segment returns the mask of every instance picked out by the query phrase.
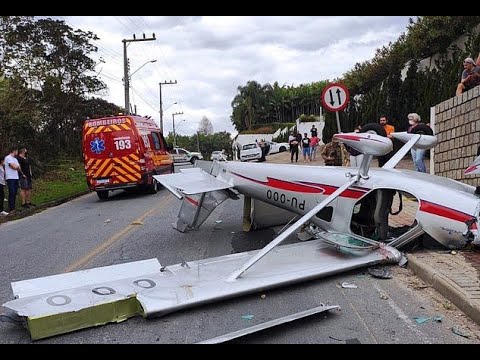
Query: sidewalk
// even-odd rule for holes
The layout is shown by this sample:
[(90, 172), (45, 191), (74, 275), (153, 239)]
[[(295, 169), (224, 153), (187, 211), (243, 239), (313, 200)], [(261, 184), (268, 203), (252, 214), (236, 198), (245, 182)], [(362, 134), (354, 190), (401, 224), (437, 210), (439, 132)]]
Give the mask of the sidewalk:
[[(423, 249), (407, 254), (408, 262), (407, 266), (420, 278), (432, 287), (473, 320), (480, 325), (480, 249), (476, 248), (451, 251), (446, 249), (436, 250), (429, 250)], [(401, 216), (388, 218), (390, 223), (395, 226), (411, 223), (414, 219), (417, 206), (416, 201), (406, 201)], [(276, 163), (290, 163), (289, 152), (267, 156), (267, 162)], [(395, 168), (413, 169), (412, 161), (407, 155)], [(295, 164), (319, 166), (323, 164), (322, 158), (317, 155), (316, 161), (303, 163), (303, 159)], [(374, 158), (372, 167), (376, 167), (378, 163)], [(429, 161), (425, 158), (425, 163), (429, 171)], [(393, 209), (398, 208), (394, 200)]]
[(477, 250), (464, 250), (452, 252), (443, 250), (422, 250), (407, 255), (408, 261), (408, 266), (414, 273), (440, 293), (455, 305), (479, 325), (480, 323), (480, 279), (479, 275), (480, 265), (480, 252)]

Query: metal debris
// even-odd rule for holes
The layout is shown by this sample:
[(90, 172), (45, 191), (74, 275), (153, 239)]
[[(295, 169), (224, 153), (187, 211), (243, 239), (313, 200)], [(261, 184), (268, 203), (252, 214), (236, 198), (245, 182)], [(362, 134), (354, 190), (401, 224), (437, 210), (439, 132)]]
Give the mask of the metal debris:
[(270, 328), (279, 325), (286, 323), (322, 312), (333, 309), (340, 309), (340, 306), (336, 305), (331, 306), (327, 306), (323, 305), (317, 307), (290, 315), (286, 316), (253, 326), (211, 339), (199, 342), (198, 344), (213, 344), (222, 343), (228, 341), (247, 335)]
[(394, 277), (393, 276), (389, 268), (387, 267), (371, 267), (369, 268), (368, 269), (368, 273), (372, 276), (376, 278), (386, 279), (390, 279)]
[(471, 336), (471, 334), (466, 330), (456, 327), (452, 327), (451, 329), (454, 334), (467, 338), (470, 338)]
[(358, 286), (354, 284), (346, 282), (343, 282), (341, 285), (342, 289), (343, 288), (355, 289), (359, 287)]
[(416, 316), (412, 318), (416, 321), (417, 324), (423, 324), (431, 320), (431, 318), (429, 317), (420, 316)]

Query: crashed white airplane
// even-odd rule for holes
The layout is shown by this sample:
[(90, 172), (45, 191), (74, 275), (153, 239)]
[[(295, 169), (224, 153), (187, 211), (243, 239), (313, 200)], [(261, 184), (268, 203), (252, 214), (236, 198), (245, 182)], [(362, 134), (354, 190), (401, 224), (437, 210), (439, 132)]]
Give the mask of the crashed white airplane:
[[(209, 173), (197, 168), (183, 170), (182, 173), (154, 177), (183, 202), (175, 227), (182, 232), (192, 228), (198, 228), (219, 203), (230, 197), (235, 197), (234, 190), (247, 196), (303, 216), (309, 214), (307, 218), (296, 223), (295, 229), (307, 221), (313, 222), (321, 231), (374, 239), (388, 242), (390, 246), (399, 248), (426, 233), (446, 247), (452, 249), (461, 248), (470, 243), (479, 244), (477, 228), (480, 206), (480, 199), (474, 195), (475, 187), (451, 179), (414, 171), (394, 168), (401, 159), (413, 148), (429, 149), (437, 144), (437, 136), (402, 132), (391, 134), (406, 144), (381, 168), (369, 169), (372, 157), (390, 152), (393, 147), (392, 141), (384, 136), (379, 135), (383, 130), (379, 124), (367, 124), (362, 133), (344, 133), (333, 136), (338, 140), (362, 152), (365, 156), (360, 168), (321, 166), (300, 166), (258, 163), (216, 162)], [(395, 236), (391, 235), (388, 220), (395, 194), (400, 198), (400, 212), (403, 197), (419, 205), (413, 223), (397, 230)], [(474, 173), (473, 164), (465, 173)]]
[[(15, 282), (11, 284), (16, 299), (4, 304), (5, 316), (26, 325), (33, 340), (127, 318), (139, 314), (146, 317), (158, 316), (189, 307), (258, 291), (291, 284), (379, 263), (398, 263), (403, 255), (396, 249), (426, 233), (448, 248), (459, 248), (471, 242), (479, 243), (477, 228), (480, 201), (474, 194), (474, 187), (449, 179), (406, 170), (395, 170), (395, 166), (412, 147), (431, 148), (438, 142), (435, 136), (420, 134), (394, 133), (395, 137), (406, 143), (382, 169), (370, 169), (371, 157), (385, 154), (393, 149), (392, 140), (379, 134), (383, 129), (377, 124), (369, 124), (363, 128), (365, 132), (336, 134), (335, 138), (363, 152), (365, 156), (360, 168), (296, 166), (260, 163), (214, 162), (209, 172), (196, 168), (184, 170), (177, 174), (162, 175), (154, 177), (183, 202), (174, 227), (180, 231), (198, 228), (218, 205), (229, 198), (238, 199), (238, 193), (297, 214), (299, 218), (263, 249), (163, 267), (154, 259)], [(390, 237), (388, 219), (394, 193), (417, 201), (418, 209), (411, 225), (395, 237)], [(280, 246), (280, 242), (308, 223), (315, 224), (313, 233), (315, 240)], [(243, 218), (248, 219), (253, 210), (245, 205)]]

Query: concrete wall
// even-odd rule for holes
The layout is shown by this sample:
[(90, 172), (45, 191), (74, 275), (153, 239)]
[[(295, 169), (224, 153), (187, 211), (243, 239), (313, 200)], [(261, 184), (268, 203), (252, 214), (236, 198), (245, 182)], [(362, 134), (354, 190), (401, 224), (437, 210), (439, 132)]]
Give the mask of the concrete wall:
[(438, 143), (434, 150), (433, 160), (435, 174), (457, 180), (475, 186), (480, 185), (479, 175), (464, 175), (463, 172), (473, 161), (476, 157), (477, 149), (480, 144), (480, 85), (470, 90), (436, 105), (435, 108), (434, 130), (438, 138)]

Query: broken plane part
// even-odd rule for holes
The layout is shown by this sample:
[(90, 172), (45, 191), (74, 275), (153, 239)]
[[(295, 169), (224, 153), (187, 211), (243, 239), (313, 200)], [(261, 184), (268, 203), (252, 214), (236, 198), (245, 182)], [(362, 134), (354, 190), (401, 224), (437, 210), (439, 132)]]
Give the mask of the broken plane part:
[(44, 338), (85, 328), (123, 320), (136, 315), (147, 317), (162, 316), (169, 313), (191, 307), (256, 292), (288, 285), (366, 266), (399, 262), (401, 255), (396, 249), (386, 246), (382, 248), (365, 252), (361, 257), (337, 252), (321, 240), (314, 240), (307, 242), (279, 246), (257, 263), (242, 277), (228, 282), (229, 275), (259, 251), (252, 251), (189, 262), (188, 267), (181, 264), (172, 265), (160, 271), (161, 267), (158, 260), (154, 259), (80, 271), (11, 283), (17, 298), (3, 305), (25, 320), (32, 340)]

